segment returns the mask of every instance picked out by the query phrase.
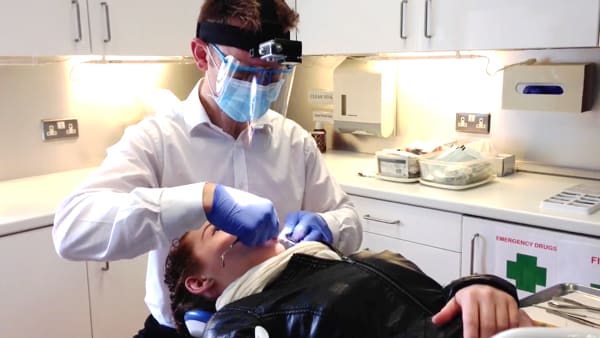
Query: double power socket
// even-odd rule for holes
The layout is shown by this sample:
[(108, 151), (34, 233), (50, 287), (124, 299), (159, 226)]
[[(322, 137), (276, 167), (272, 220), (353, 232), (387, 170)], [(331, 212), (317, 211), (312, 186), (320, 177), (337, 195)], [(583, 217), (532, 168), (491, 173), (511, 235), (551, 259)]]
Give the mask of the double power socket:
[(489, 134), (490, 130), (490, 114), (470, 113), (464, 113), (460, 112), (456, 113), (455, 130), (461, 132), (472, 133), (485, 134)]
[(42, 121), (42, 139), (46, 141), (69, 138), (76, 138), (79, 136), (79, 132), (78, 123), (77, 119), (46, 119)]

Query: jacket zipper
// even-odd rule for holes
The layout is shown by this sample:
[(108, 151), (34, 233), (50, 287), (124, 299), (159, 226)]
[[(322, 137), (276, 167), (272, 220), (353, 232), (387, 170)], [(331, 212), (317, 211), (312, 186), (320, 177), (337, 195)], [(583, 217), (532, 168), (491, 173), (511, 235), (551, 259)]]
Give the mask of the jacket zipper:
[(414, 297), (401, 286), (384, 273), (374, 268), (366, 263), (354, 260), (351, 258), (343, 256), (343, 259), (349, 263), (355, 264), (368, 270), (374, 273), (380, 277), (399, 290), (403, 294), (419, 306), (430, 315), (434, 314), (420, 301)]

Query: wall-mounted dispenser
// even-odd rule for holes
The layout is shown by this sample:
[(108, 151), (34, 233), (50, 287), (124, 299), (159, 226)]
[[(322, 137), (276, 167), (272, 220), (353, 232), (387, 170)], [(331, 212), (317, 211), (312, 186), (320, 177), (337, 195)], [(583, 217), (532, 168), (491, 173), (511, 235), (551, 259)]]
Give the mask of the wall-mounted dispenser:
[(394, 132), (396, 121), (396, 68), (394, 63), (389, 61), (369, 61), (357, 59), (347, 59), (334, 69), (334, 111), (333, 115), (334, 129), (338, 132), (388, 137)]
[(502, 104), (503, 109), (563, 112), (582, 112), (591, 109), (593, 102), (593, 93), (594, 69), (592, 64), (547, 64), (543, 65), (521, 65), (504, 70)]

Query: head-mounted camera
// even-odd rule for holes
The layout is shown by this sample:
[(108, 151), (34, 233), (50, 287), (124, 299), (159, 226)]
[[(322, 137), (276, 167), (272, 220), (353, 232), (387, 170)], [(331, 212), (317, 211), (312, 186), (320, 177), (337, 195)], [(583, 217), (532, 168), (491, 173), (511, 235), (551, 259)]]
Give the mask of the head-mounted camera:
[(286, 64), (296, 64), (301, 63), (301, 48), (302, 46), (300, 41), (276, 38), (259, 44), (258, 51), (258, 56), (263, 60), (270, 62), (276, 62)]

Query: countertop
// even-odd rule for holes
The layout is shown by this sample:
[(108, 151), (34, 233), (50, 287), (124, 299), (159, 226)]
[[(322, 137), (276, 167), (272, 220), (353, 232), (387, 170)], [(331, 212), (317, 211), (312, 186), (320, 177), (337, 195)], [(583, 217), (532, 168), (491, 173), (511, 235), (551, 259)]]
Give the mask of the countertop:
[[(485, 185), (470, 189), (458, 191), (435, 188), (416, 183), (399, 183), (380, 180), (376, 178), (359, 176), (357, 172), (374, 172), (376, 164), (375, 155), (335, 151), (324, 154), (328, 168), (338, 182), (347, 193), (361, 196), (454, 212), (462, 214), (488, 218), (587, 235), (600, 238), (600, 210), (591, 215), (581, 215), (573, 213), (541, 210), (540, 201), (576, 184), (598, 181), (520, 172), (510, 176), (500, 177)], [(82, 169), (0, 182), (0, 236), (45, 226), (52, 224), (55, 210), (59, 204), (94, 168)]]
[(598, 237), (600, 237), (600, 211), (588, 215), (566, 212), (551, 211), (539, 208), (541, 201), (577, 184), (586, 183), (600, 184), (598, 181), (567, 177), (521, 172), (508, 176), (498, 177), (488, 184), (466, 190), (449, 190), (432, 187), (417, 183), (401, 183), (385, 181), (372, 177), (360, 177), (357, 172), (375, 172), (377, 163), (375, 155), (339, 151), (324, 154), (329, 171), (346, 192), (350, 194), (454, 212), (462, 214), (500, 220)]
[(0, 181), (0, 236), (51, 225), (53, 221), (55, 210), (63, 199), (76, 188), (84, 178), (92, 172), (94, 168), (81, 169), (4, 181)]

